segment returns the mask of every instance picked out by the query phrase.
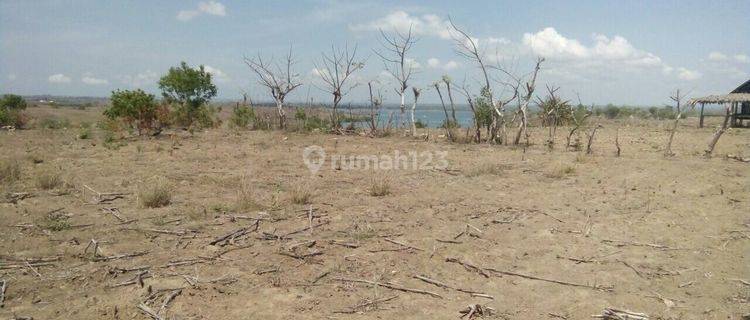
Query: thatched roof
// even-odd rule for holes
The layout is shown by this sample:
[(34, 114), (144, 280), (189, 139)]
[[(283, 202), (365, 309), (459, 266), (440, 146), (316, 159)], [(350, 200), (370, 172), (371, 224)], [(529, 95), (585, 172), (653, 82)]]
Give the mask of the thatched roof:
[(729, 93), (731, 94), (719, 95), (712, 95), (704, 97), (691, 99), (689, 102), (691, 104), (697, 104), (701, 103), (710, 104), (718, 104), (740, 102), (750, 102), (750, 93)]
[(747, 81), (732, 91), (731, 93), (750, 93), (750, 80)]

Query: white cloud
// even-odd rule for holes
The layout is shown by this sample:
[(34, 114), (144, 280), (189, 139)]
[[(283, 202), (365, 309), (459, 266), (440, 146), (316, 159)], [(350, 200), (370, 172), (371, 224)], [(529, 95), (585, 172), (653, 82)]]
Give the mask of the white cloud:
[(737, 62), (744, 63), (750, 63), (750, 57), (747, 56), (749, 55), (743, 54), (736, 54), (734, 57)]
[(382, 30), (386, 32), (391, 32), (396, 31), (402, 33), (407, 33), (411, 27), (413, 34), (417, 35), (434, 36), (444, 39), (451, 39), (450, 23), (436, 15), (432, 14), (425, 14), (421, 16), (414, 16), (409, 14), (404, 11), (395, 11), (381, 18), (375, 20), (368, 23), (351, 25), (348, 27), (353, 31), (371, 31)]
[(207, 2), (200, 2), (198, 6), (198, 10), (207, 14), (212, 15), (221, 16), (225, 16), (226, 14), (226, 9), (224, 5), (218, 2), (214, 1), (209, 1)]
[(686, 69), (687, 68), (679, 67), (681, 68), (677, 68), (677, 77), (682, 80), (690, 81), (699, 79), (703, 76), (700, 72)]
[(534, 34), (526, 33), (523, 36), (523, 44), (531, 49), (535, 54), (549, 58), (585, 58), (590, 55), (590, 50), (582, 45), (580, 42), (574, 39), (569, 39), (559, 34), (554, 28), (548, 27)]
[(208, 65), (204, 65), (204, 69), (207, 73), (211, 74), (213, 79), (218, 82), (228, 82), (230, 79), (226, 73), (219, 69)]
[(196, 10), (180, 10), (177, 15), (177, 19), (182, 21), (186, 21), (190, 20), (199, 15), (199, 12)]
[(431, 58), (427, 60), (427, 63), (428, 67), (435, 69), (441, 69), (447, 71), (452, 70), (458, 67), (458, 63), (454, 61), (449, 61), (444, 64), (442, 64), (440, 60), (436, 58)]
[(105, 79), (96, 78), (92, 76), (89, 72), (83, 76), (81, 80), (84, 84), (91, 85), (105, 85), (109, 83), (109, 81)]
[(64, 83), (66, 84), (71, 82), (71, 78), (62, 74), (55, 74), (48, 77), (48, 81), (51, 83)]
[(724, 61), (728, 59), (728, 57), (724, 54), (720, 52), (714, 51), (715, 52), (710, 52), (708, 56), (708, 59), (712, 61)]
[(406, 67), (410, 67), (415, 70), (423, 68), (422, 67), (422, 66), (417, 60), (409, 58), (405, 58), (404, 60)]
[(197, 9), (183, 10), (179, 11), (177, 15), (177, 19), (181, 21), (188, 21), (200, 15), (205, 14), (217, 16), (226, 16), (226, 7), (222, 4), (216, 1), (210, 1), (206, 2), (199, 2)]
[(120, 76), (119, 78), (122, 83), (127, 85), (131, 87), (141, 87), (145, 86), (154, 85), (159, 77), (158, 74), (150, 70), (131, 76), (131, 75)]
[(7, 78), (9, 79), (7, 80), (13, 81), (17, 78), (16, 74), (8, 74)]

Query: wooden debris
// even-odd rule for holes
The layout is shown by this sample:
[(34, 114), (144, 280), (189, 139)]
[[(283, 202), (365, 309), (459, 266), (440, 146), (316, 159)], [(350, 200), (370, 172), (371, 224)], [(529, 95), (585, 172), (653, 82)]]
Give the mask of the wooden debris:
[(258, 230), (259, 226), (260, 220), (256, 220), (253, 225), (241, 228), (223, 236), (219, 237), (215, 239), (208, 244), (215, 245), (224, 246), (228, 244), (238, 238)]
[(7, 289), (8, 283), (7, 285), (7, 280), (3, 280), (0, 280), (0, 308), (3, 308), (4, 306), (5, 297), (5, 293)]
[(111, 256), (95, 257), (93, 260), (97, 262), (114, 260), (126, 258), (130, 258), (144, 255), (149, 253), (151, 251), (143, 251), (139, 252), (131, 253), (127, 254), (123, 254)]
[(495, 273), (499, 274), (519, 277), (532, 280), (536, 280), (570, 286), (587, 288), (604, 291), (613, 291), (613, 286), (593, 285), (575, 283), (558, 280), (552, 279), (543, 278), (531, 275), (524, 274), (508, 271), (500, 270), (489, 268), (485, 268), (485, 270)]
[(478, 273), (486, 278), (490, 278), (490, 275), (481, 268), (478, 267), (466, 262), (460, 261), (459, 259), (455, 258), (446, 258), (446, 262), (458, 263), (459, 264), (463, 266), (466, 270)]
[(125, 219), (120, 215), (121, 213), (119, 209), (115, 207), (110, 208), (104, 207), (106, 208), (102, 208), (102, 212), (103, 211), (112, 215), (120, 221), (122, 222), (126, 222), (127, 220)]
[(622, 310), (611, 308), (605, 308), (601, 315), (594, 315), (591, 317), (607, 320), (649, 320), (649, 316), (643, 313), (638, 313), (626, 310)]
[(139, 309), (144, 313), (152, 318), (152, 319), (157, 320), (163, 320), (163, 318), (159, 316), (156, 312), (145, 304), (144, 303), (140, 303), (137, 307)]
[(473, 290), (450, 286), (444, 283), (427, 277), (422, 275), (414, 275), (414, 278), (418, 279), (423, 281), (443, 288), (455, 290), (461, 292), (467, 293), (475, 297), (481, 297), (490, 299), (494, 299), (494, 297), (490, 295)]
[(296, 259), (303, 260), (310, 257), (314, 256), (321, 255), (324, 253), (319, 251), (305, 254), (299, 254), (299, 255), (294, 253), (283, 251), (279, 251), (278, 254), (291, 257)]
[(620, 247), (625, 246), (639, 246), (650, 247), (663, 250), (683, 250), (679, 248), (673, 248), (665, 245), (648, 243), (633, 242), (617, 240), (603, 239), (602, 242), (607, 243), (614, 244), (612, 245)]
[(398, 297), (398, 295), (393, 296), (364, 302), (355, 306), (351, 307), (347, 310), (334, 311), (334, 313), (339, 313), (350, 314), (358, 312), (363, 309), (370, 306), (380, 303), (389, 301), (394, 299)]
[(495, 310), (492, 308), (484, 306), (477, 304), (473, 304), (466, 307), (468, 308), (458, 311), (461, 315), (460, 318), (466, 318), (467, 320), (474, 319), (477, 317), (491, 316)]
[(361, 279), (337, 278), (333, 278), (334, 281), (350, 282), (370, 284), (370, 285), (379, 286), (390, 289), (395, 290), (414, 293), (428, 295), (433, 297), (442, 299), (443, 297), (439, 294), (428, 291), (403, 287), (387, 283), (382, 283)]
[(389, 238), (384, 238), (385, 241), (402, 246), (407, 248), (416, 250), (421, 251), (425, 251), (425, 250), (399, 241), (393, 240)]
[(132, 285), (137, 284), (141, 287), (144, 287), (144, 279), (151, 278), (152, 276), (148, 270), (143, 270), (145, 271), (140, 272), (133, 277), (132, 279), (122, 282), (107, 286), (109, 287), (107, 288), (114, 288)]

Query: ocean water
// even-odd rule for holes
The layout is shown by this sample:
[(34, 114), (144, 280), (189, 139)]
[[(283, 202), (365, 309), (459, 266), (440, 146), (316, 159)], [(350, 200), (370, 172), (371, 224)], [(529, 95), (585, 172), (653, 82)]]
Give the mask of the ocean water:
[[(433, 128), (441, 126), (445, 119), (445, 113), (441, 106), (427, 105), (423, 107), (418, 106), (415, 110), (415, 119), (420, 121), (428, 127)], [(388, 106), (380, 109), (380, 123), (382, 125), (388, 122), (389, 116), (392, 116), (392, 120), (393, 126), (397, 126), (399, 122), (399, 118), (401, 114), (398, 106)], [(456, 118), (461, 127), (465, 127), (473, 125), (473, 114), (467, 106), (456, 106)], [(368, 114), (369, 110), (362, 108), (352, 109), (352, 114)], [(410, 110), (408, 107), (403, 116), (405, 117), (404, 122), (410, 124)], [(451, 116), (451, 111), (448, 106), (448, 115)], [(349, 111), (345, 109), (341, 112), (347, 114)]]

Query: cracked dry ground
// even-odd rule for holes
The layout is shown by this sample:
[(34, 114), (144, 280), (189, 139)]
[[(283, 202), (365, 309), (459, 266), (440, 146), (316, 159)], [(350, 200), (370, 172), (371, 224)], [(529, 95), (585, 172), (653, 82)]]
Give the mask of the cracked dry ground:
[[(364, 137), (272, 132), (233, 132), (221, 129), (180, 137), (130, 141), (118, 149), (107, 149), (88, 140), (75, 140), (75, 132), (28, 130), (0, 136), (3, 160), (15, 159), (21, 162), (21, 179), (2, 188), (6, 202), (0, 205), (0, 277), (7, 285), (1, 318), (30, 317), (37, 319), (147, 319), (153, 316), (165, 319), (228, 319), (411, 318), (456, 319), (467, 306), (477, 304), (495, 309), (484, 318), (527, 319), (586, 319), (610, 306), (646, 313), (653, 319), (737, 319), (750, 312), (750, 263), (749, 165), (720, 155), (750, 153), (750, 130), (732, 130), (723, 137), (712, 160), (699, 156), (713, 130), (695, 128), (688, 121), (677, 135), (674, 157), (665, 159), (659, 150), (667, 134), (657, 125), (620, 127), (623, 156), (613, 156), (614, 122), (598, 133), (593, 156), (562, 150), (548, 151), (541, 145), (544, 132), (534, 128), (535, 145), (526, 150), (500, 146), (459, 145), (397, 137), (374, 139)], [(328, 154), (390, 154), (394, 151), (448, 151), (449, 170), (336, 170), (327, 165), (311, 177), (301, 158), (304, 147), (314, 144), (324, 147)], [(172, 186), (172, 203), (162, 208), (142, 208), (137, 199), (138, 190), (156, 176), (162, 177)], [(65, 183), (52, 190), (42, 190), (34, 183), (39, 174), (57, 170)], [(371, 186), (386, 179), (391, 194), (378, 197), (369, 195)], [(102, 195), (98, 204), (91, 188), (100, 193), (123, 193), (122, 197)], [(309, 192), (309, 206), (292, 200)], [(29, 193), (25, 199), (11, 199), (13, 193)], [(236, 231), (224, 241), (209, 243)]]

